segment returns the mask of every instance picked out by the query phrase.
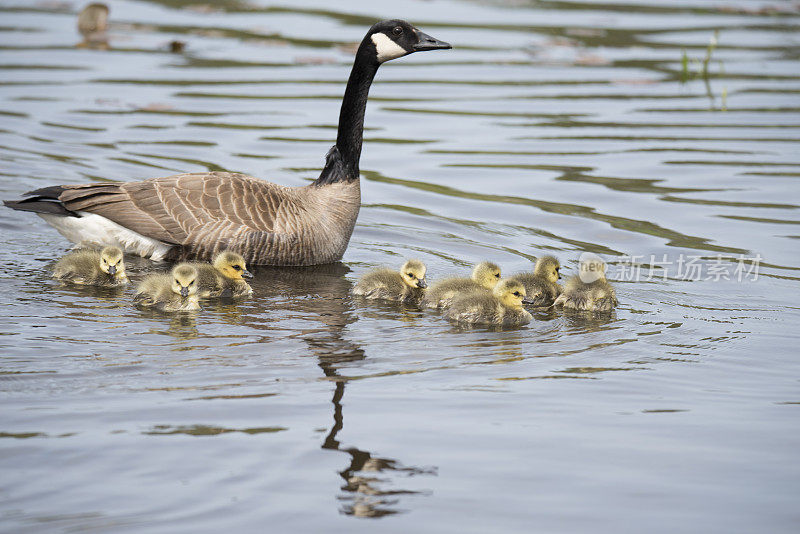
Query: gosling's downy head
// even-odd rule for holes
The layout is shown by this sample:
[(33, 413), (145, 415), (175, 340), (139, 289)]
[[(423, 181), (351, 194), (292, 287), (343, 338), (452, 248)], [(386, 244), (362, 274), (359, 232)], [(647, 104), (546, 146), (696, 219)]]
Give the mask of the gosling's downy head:
[(558, 259), (552, 256), (543, 256), (537, 260), (534, 269), (534, 274), (547, 280), (552, 283), (556, 283), (560, 277), (560, 263)]
[(125, 268), (122, 250), (116, 247), (110, 246), (102, 249), (100, 253), (100, 269), (104, 272), (112, 276), (119, 278), (125, 277)]
[(182, 263), (174, 267), (171, 272), (172, 281), (171, 283), (172, 291), (184, 298), (196, 294), (197, 290), (197, 280), (198, 273), (195, 267), (186, 263)]
[(452, 48), (450, 44), (434, 38), (422, 32), (404, 20), (384, 20), (373, 25), (370, 29), (362, 42), (360, 48), (373, 55), (375, 60), (379, 64), (416, 52), (421, 51), (444, 49)]
[(427, 283), (425, 278), (426, 274), (426, 267), (424, 263), (418, 260), (411, 259), (405, 262), (401, 268), (401, 273), (404, 283), (413, 288), (421, 288), (423, 289), (427, 287)]
[(246, 269), (246, 265), (243, 257), (236, 253), (228, 251), (223, 251), (216, 256), (213, 262), (213, 266), (224, 276), (230, 279), (238, 280), (244, 277), (252, 278), (252, 274)]
[(579, 277), (582, 282), (588, 284), (597, 281), (606, 282), (606, 264), (600, 257), (592, 253), (583, 253), (580, 258)]
[(485, 261), (476, 265), (474, 268), (471, 276), (472, 280), (476, 282), (486, 289), (492, 290), (501, 278), (501, 271), (499, 266), (491, 262)]
[(520, 308), (525, 301), (527, 303), (525, 287), (520, 282), (506, 279), (508, 280), (502, 280), (493, 288), (493, 294), (505, 305), (514, 308)]

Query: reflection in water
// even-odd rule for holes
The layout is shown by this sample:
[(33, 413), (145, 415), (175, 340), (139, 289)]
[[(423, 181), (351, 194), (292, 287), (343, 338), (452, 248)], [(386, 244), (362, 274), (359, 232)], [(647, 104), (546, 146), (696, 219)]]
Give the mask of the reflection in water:
[(362, 517), (377, 517), (398, 513), (399, 495), (421, 493), (417, 491), (398, 489), (381, 489), (382, 485), (391, 484), (394, 480), (393, 473), (402, 473), (406, 476), (422, 474), (436, 474), (436, 468), (406, 467), (393, 459), (374, 456), (371, 452), (354, 447), (342, 448), (337, 436), (344, 427), (343, 400), (347, 379), (339, 375), (338, 367), (344, 364), (365, 359), (366, 355), (361, 347), (344, 338), (347, 325), (357, 320), (350, 298), (351, 284), (344, 276), (350, 269), (341, 263), (327, 265), (292, 268), (254, 267), (254, 286), (261, 280), (269, 280), (272, 292), (278, 292), (287, 299), (282, 305), (285, 310), (300, 313), (304, 318), (320, 323), (318, 328), (301, 330), (297, 336), (308, 345), (325, 377), (334, 384), (332, 400), (333, 410), (333, 423), (322, 444), (323, 449), (347, 452), (350, 457), (350, 465), (339, 473), (344, 481), (338, 499), (342, 502), (341, 513)]
[(590, 311), (567, 309), (563, 309), (563, 315), (565, 320), (569, 327), (579, 330), (580, 333), (599, 332), (606, 330), (609, 325), (617, 321), (616, 310), (602, 311)]
[(196, 319), (196, 314), (189, 312), (178, 312), (171, 318), (169, 328), (164, 333), (178, 340), (184, 341), (197, 338), (200, 334), (197, 328)]
[(63, 295), (56, 302), (62, 305), (69, 310), (73, 310), (78, 302), (82, 302), (93, 308), (115, 308), (124, 303), (126, 286), (112, 287), (104, 287), (73, 284), (61, 282), (52, 282), (48, 281), (38, 286), (40, 291), (57, 293)]

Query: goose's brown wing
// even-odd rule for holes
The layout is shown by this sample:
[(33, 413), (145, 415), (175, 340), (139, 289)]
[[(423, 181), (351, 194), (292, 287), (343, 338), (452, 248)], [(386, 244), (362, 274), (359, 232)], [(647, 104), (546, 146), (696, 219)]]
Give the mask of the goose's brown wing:
[(184, 174), (120, 184), (91, 184), (64, 186), (58, 200), (72, 212), (84, 211), (100, 215), (142, 235), (175, 245), (190, 245), (198, 239), (221, 239), (250, 230), (269, 233), (275, 231), (277, 217), (287, 199), (287, 189), (246, 175), (222, 172)]

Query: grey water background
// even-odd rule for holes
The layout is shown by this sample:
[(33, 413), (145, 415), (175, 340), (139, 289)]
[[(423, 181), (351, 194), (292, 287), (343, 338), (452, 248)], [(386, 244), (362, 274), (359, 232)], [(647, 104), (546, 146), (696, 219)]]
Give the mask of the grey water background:
[[(47, 278), (47, 264), (68, 250), (69, 243), (35, 216), (0, 208), (0, 530), (4, 532), (156, 532), (258, 531), (349, 532), (795, 532), (800, 520), (798, 307), (800, 136), (800, 3), (785, 1), (410, 1), (113, 1), (108, 51), (76, 47), (78, 2), (1, 0), (0, 14), (0, 199), (49, 184), (138, 179), (190, 171), (235, 170), (291, 186), (314, 179), (332, 142), (354, 45), (379, 18), (403, 17), (455, 49), (414, 55), (383, 65), (371, 90), (362, 161), (363, 209), (342, 264), (306, 269), (256, 269), (253, 298), (239, 304), (210, 303), (198, 314), (172, 316), (141, 312), (131, 305), (132, 289), (120, 292), (61, 287)], [(538, 311), (528, 328), (502, 331), (454, 328), (432, 312), (353, 300), (347, 293), (360, 272), (415, 256), (427, 262), (431, 281), (490, 258), (508, 272), (530, 269), (535, 256), (554, 253), (572, 275), (584, 250), (606, 258), (622, 305), (607, 317)], [(134, 282), (159, 265), (129, 258)], [(705, 80), (698, 73), (715, 32), (719, 34)], [(169, 53), (170, 40), (186, 41), (184, 54)], [(678, 271), (689, 260), (699, 271)]]

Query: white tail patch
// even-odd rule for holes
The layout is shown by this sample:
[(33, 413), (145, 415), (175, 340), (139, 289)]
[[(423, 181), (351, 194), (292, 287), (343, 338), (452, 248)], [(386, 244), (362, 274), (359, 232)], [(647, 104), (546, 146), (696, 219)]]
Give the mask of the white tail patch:
[(381, 63), (407, 55), (409, 52), (405, 50), (384, 33), (380, 32), (372, 35), (370, 40), (375, 44), (377, 52), (377, 60)]
[(171, 246), (159, 241), (142, 235), (99, 215), (86, 212), (79, 212), (80, 217), (65, 216), (39, 213), (38, 215), (70, 241), (79, 245), (118, 246), (126, 252), (132, 253), (158, 261), (164, 258)]

